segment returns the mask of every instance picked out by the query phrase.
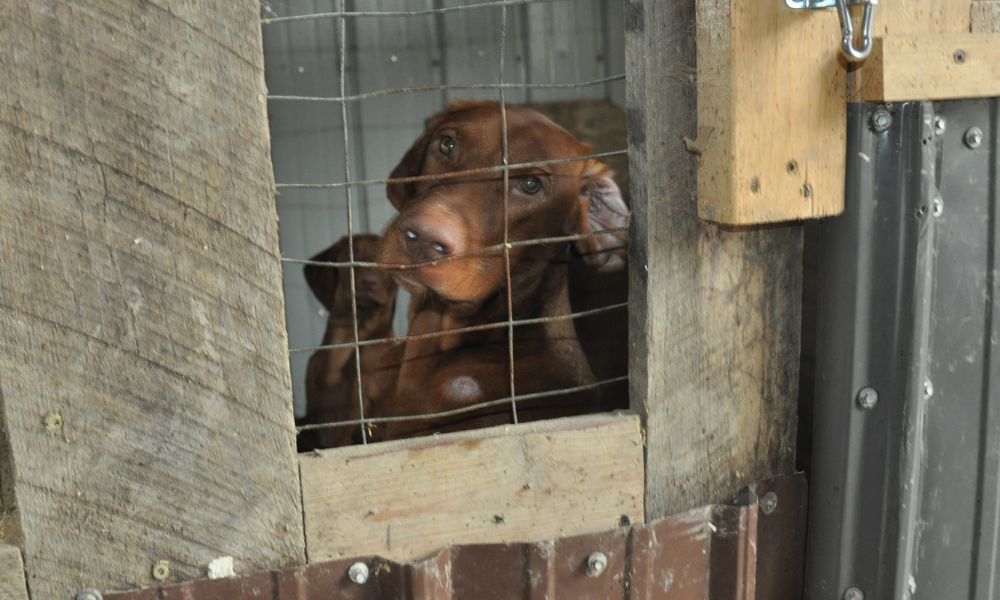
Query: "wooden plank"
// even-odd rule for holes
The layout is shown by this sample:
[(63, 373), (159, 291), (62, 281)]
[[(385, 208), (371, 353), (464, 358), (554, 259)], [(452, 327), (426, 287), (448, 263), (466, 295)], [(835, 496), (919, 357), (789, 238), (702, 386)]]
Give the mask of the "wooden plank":
[(974, 33), (1000, 33), (1000, 0), (978, 0), (972, 4), (971, 17), (971, 31)]
[(9, 2), (5, 5), (0, 68), (7, 76), (0, 94), (0, 410), (3, 540), (21, 543), (32, 596), (38, 598), (70, 598), (81, 588), (121, 589), (150, 584), (153, 563), (170, 561), (170, 582), (203, 576), (206, 563), (221, 555), (234, 555), (238, 572), (302, 563), (304, 552), (272, 178), (266, 125), (258, 5), (252, 1), (217, 3), (80, 0), (72, 3)]
[(17, 546), (0, 544), (0, 598), (7, 600), (28, 600), (25, 576), (20, 550)]
[(970, 24), (972, 0), (908, 0), (904, 2), (890, 2), (880, 3), (876, 9), (873, 31), (876, 41), (872, 56), (862, 63), (852, 68), (848, 82), (849, 96), (853, 101), (863, 101), (866, 89), (879, 84), (870, 81), (879, 79), (877, 55), (880, 51), (878, 45), (878, 39), (892, 36), (928, 33), (969, 33)]
[(452, 544), (534, 541), (551, 537), (588, 533), (616, 527), (623, 521), (641, 521), (643, 514), (642, 438), (638, 418), (632, 415), (592, 415), (364, 446), (357, 446), (300, 455), (300, 462), (308, 557), (311, 562), (372, 553), (400, 561), (416, 559)]
[(697, 0), (698, 40), (698, 131), (695, 151), (701, 154), (698, 177), (699, 213), (703, 219), (728, 224), (767, 223), (840, 214), (843, 209), (845, 156), (846, 73), (839, 63), (839, 20), (833, 11), (793, 11), (778, 1), (739, 0)]
[(696, 204), (696, 158), (682, 140), (695, 137), (696, 109), (694, 3), (626, 0), (627, 102), (630, 168), (643, 177), (632, 177), (632, 225), (630, 243), (630, 395), (633, 409), (643, 417), (646, 434), (646, 511), (649, 520), (704, 504), (729, 500), (738, 489), (757, 479), (792, 471), (794, 457), (800, 318), (802, 230), (799, 226), (728, 230), (700, 221)]
[(877, 39), (871, 55), (867, 61), (859, 95), (863, 100), (873, 102), (893, 102), (909, 100), (938, 100), (962, 98), (990, 97), (1000, 95), (1000, 35), (989, 33), (927, 33), (921, 34), (896, 34)]

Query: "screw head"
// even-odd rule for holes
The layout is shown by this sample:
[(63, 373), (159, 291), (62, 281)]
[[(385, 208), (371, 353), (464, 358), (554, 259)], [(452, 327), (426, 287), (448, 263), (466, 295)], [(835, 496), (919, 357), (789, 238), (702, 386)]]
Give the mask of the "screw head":
[(843, 595), (843, 600), (864, 600), (864, 595), (862, 591), (858, 588), (853, 586), (847, 589), (846, 589)]
[(935, 135), (939, 136), (944, 134), (946, 130), (946, 119), (941, 116), (936, 116), (933, 121), (933, 130)]
[(80, 591), (75, 595), (75, 600), (103, 600), (103, 596), (97, 589), (88, 588)]
[(943, 198), (938, 193), (933, 200), (932, 205), (932, 213), (934, 217), (938, 217), (942, 216), (944, 208), (943, 203)]
[(367, 565), (362, 562), (356, 562), (349, 567), (348, 576), (351, 581), (357, 584), (363, 584), (367, 582), (370, 573)]
[(934, 393), (934, 388), (932, 383), (929, 379), (924, 381), (923, 386), (923, 394), (925, 399), (932, 397)]
[(605, 554), (601, 552), (594, 552), (587, 558), (586, 569), (587, 575), (591, 577), (597, 577), (603, 573), (607, 566), (607, 558)]
[(984, 136), (981, 128), (975, 126), (968, 129), (965, 134), (964, 139), (967, 146), (972, 149), (977, 149), (982, 145)]
[(64, 425), (64, 420), (61, 414), (57, 413), (50, 413), (45, 418), (45, 424), (46, 430), (50, 433), (55, 433), (61, 430)]
[(169, 562), (165, 560), (159, 560), (153, 566), (151, 572), (153, 579), (160, 582), (167, 580), (170, 574)]
[(864, 387), (857, 393), (857, 402), (860, 407), (864, 409), (871, 409), (876, 405), (879, 399), (879, 395), (875, 389), (871, 387)]
[(801, 187), (801, 194), (804, 198), (808, 199), (812, 197), (813, 193), (813, 187), (808, 182)]
[(760, 192), (761, 185), (758, 177), (753, 177), (750, 184), (750, 189), (753, 194), (756, 194)]
[(767, 515), (771, 514), (776, 510), (778, 503), (778, 499), (776, 493), (772, 491), (773, 492), (768, 492), (760, 499), (760, 508), (763, 513)]
[(884, 108), (880, 108), (873, 113), (871, 117), (871, 128), (877, 133), (883, 133), (891, 127), (892, 123), (892, 116), (890, 112)]
[(786, 172), (790, 175), (796, 175), (799, 170), (798, 162), (794, 159), (790, 159), (786, 164)]
[(964, 50), (959, 49), (954, 52), (953, 57), (955, 64), (963, 64), (966, 60), (966, 54)]

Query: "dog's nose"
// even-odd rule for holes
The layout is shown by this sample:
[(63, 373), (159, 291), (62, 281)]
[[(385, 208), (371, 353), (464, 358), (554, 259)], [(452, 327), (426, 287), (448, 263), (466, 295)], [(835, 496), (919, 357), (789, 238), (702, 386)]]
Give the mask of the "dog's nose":
[(439, 219), (424, 215), (417, 215), (400, 224), (400, 232), (404, 249), (409, 256), (418, 261), (428, 261), (440, 259), (461, 252), (458, 236), (454, 231), (453, 224), (449, 223), (447, 219)]

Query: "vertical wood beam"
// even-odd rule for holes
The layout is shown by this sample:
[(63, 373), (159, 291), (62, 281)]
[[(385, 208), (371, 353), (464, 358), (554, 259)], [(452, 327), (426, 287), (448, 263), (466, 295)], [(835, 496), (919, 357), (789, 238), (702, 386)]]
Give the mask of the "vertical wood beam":
[(630, 245), (630, 389), (633, 407), (643, 418), (646, 429), (646, 507), (648, 520), (710, 502), (728, 500), (743, 484), (793, 469), (800, 324), (802, 230), (800, 226), (726, 229), (700, 221), (697, 212), (696, 156), (684, 143), (696, 136), (697, 110), (695, 71), (695, 1), (626, 0), (627, 107), (632, 178), (633, 224)]
[(150, 584), (153, 563), (169, 561), (171, 582), (203, 576), (208, 561), (225, 554), (235, 557), (238, 572), (302, 563), (304, 550), (267, 120), (257, 1), (200, 3), (160, 0), (5, 1), (1, 4), (0, 69), (7, 77), (0, 93), (0, 447), (0, 529), (4, 540), (22, 545), (30, 589), (34, 598), (70, 598), (79, 588), (120, 589)]
[(20, 550), (17, 546), (4, 544), (0, 544), (0, 598), (7, 600), (28, 600), (24, 570)]
[(971, 30), (975, 33), (1000, 33), (1000, 0), (978, 0), (972, 3), (971, 12)]

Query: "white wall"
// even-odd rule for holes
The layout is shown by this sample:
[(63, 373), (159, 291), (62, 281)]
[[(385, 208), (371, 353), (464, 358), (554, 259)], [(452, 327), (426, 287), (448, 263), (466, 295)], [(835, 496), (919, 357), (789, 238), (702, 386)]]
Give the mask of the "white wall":
[[(386, 88), (433, 84), (496, 83), (499, 73), (500, 9), (495, 7), (415, 17), (352, 18), (347, 21), (347, 94), (354, 94)], [(531, 4), (508, 7), (504, 81), (527, 83), (583, 82), (624, 72), (622, 0), (541, 0)], [(384, 96), (347, 104), (352, 179), (385, 178), (422, 129), (423, 121), (453, 99), (498, 99), (497, 90), (454, 91)], [(278, 183), (335, 182), (344, 180), (344, 154), (340, 104), (271, 101), (269, 111), (275, 179)], [(267, 84), (271, 95), (339, 96), (338, 19), (312, 20), (264, 25), (263, 34)], [(329, 190), (281, 190), (278, 199), (282, 256), (308, 259), (346, 234), (346, 191), (342, 188)], [(289, 339), (292, 348), (320, 344), (326, 317), (305, 283), (299, 265), (286, 263), (284, 282)], [(581, 99), (608, 99), (620, 105), (624, 104), (624, 81), (587, 87), (547, 90), (506, 90), (506, 100), (513, 103)], [(355, 232), (379, 232), (394, 214), (381, 185), (353, 188)], [(348, 11), (416, 10), (473, 4), (482, 0), (348, 0)], [(333, 0), (264, 0), (262, 17), (336, 11), (339, 4)], [(304, 406), (304, 376), (308, 353), (292, 354), (292, 372), (297, 415)], [(397, 319), (397, 334), (405, 330), (405, 321)]]

